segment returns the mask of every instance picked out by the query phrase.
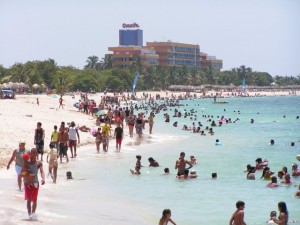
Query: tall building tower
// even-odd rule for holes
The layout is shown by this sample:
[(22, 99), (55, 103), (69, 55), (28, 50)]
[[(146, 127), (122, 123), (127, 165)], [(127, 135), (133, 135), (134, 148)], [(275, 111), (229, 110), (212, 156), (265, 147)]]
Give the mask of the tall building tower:
[(131, 24), (125, 24), (125, 23), (121, 26), (125, 29), (119, 30), (119, 46), (143, 46), (143, 30), (139, 29), (131, 29), (134, 28), (139, 28), (139, 25), (135, 23)]

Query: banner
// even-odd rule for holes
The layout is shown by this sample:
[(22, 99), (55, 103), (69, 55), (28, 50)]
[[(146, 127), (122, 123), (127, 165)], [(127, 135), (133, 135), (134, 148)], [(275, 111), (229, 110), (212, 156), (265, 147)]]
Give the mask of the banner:
[(135, 94), (135, 89), (138, 81), (139, 75), (139, 73), (137, 73), (134, 79), (133, 87), (132, 92), (134, 96)]

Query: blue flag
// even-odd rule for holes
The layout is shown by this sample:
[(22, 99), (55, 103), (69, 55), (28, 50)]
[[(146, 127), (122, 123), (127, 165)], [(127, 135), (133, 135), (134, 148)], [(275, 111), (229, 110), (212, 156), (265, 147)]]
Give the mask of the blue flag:
[(133, 94), (134, 96), (135, 94), (135, 89), (138, 81), (139, 75), (139, 73), (137, 73), (134, 79), (133, 88), (132, 90)]

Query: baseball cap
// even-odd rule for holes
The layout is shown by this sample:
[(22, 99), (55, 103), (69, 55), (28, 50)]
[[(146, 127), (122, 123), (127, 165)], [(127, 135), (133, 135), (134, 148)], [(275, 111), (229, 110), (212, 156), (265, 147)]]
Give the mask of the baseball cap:
[(26, 141), (23, 139), (19, 141), (19, 144), (26, 144)]

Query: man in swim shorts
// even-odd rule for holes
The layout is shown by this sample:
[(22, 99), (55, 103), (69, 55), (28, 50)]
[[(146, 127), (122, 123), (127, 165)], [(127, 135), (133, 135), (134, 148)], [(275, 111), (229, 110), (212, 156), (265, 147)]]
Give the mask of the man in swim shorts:
[(10, 165), (15, 159), (15, 169), (17, 173), (18, 177), (17, 178), (19, 189), (21, 192), (21, 187), (22, 179), (21, 174), (23, 163), (23, 155), (30, 152), (25, 149), (26, 142), (25, 140), (21, 140), (19, 143), (19, 149), (14, 150), (10, 160), (9, 161), (7, 167), (7, 171), (10, 167)]
[(37, 206), (37, 200), (39, 188), (38, 171), (39, 169), (41, 176), (42, 180), (41, 181), (41, 185), (45, 185), (45, 176), (43, 168), (43, 165), (41, 161), (37, 161), (37, 149), (33, 148), (30, 153), (30, 160), (28, 166), (30, 167), (31, 173), (35, 174), (35, 176), (33, 182), (33, 186), (29, 186), (28, 180), (24, 178), (25, 196), (25, 200), (27, 200), (27, 209), (29, 217), (29, 219), (35, 219), (35, 213)]
[[(186, 169), (188, 170), (194, 166), (188, 161), (184, 159), (185, 155), (184, 151), (183, 153), (182, 151), (180, 154), (179, 160), (176, 161), (175, 165), (175, 169), (178, 169), (177, 177), (178, 175), (178, 177), (185, 174), (185, 171)], [(190, 166), (187, 168), (186, 167), (187, 164)]]
[(43, 161), (44, 148), (44, 144), (45, 132), (43, 128), (42, 127), (42, 123), (40, 122), (37, 123), (37, 128), (35, 130), (34, 143), (36, 146), (36, 148), (38, 152), (38, 154), (41, 154), (41, 161)]
[(67, 128), (65, 128), (65, 122), (61, 122), (61, 126), (60, 126), (58, 138), (59, 144), (59, 150), (60, 162), (62, 162), (62, 157), (65, 156), (66, 156), (67, 163), (69, 161), (67, 152), (68, 148), (69, 135), (68, 134)]

